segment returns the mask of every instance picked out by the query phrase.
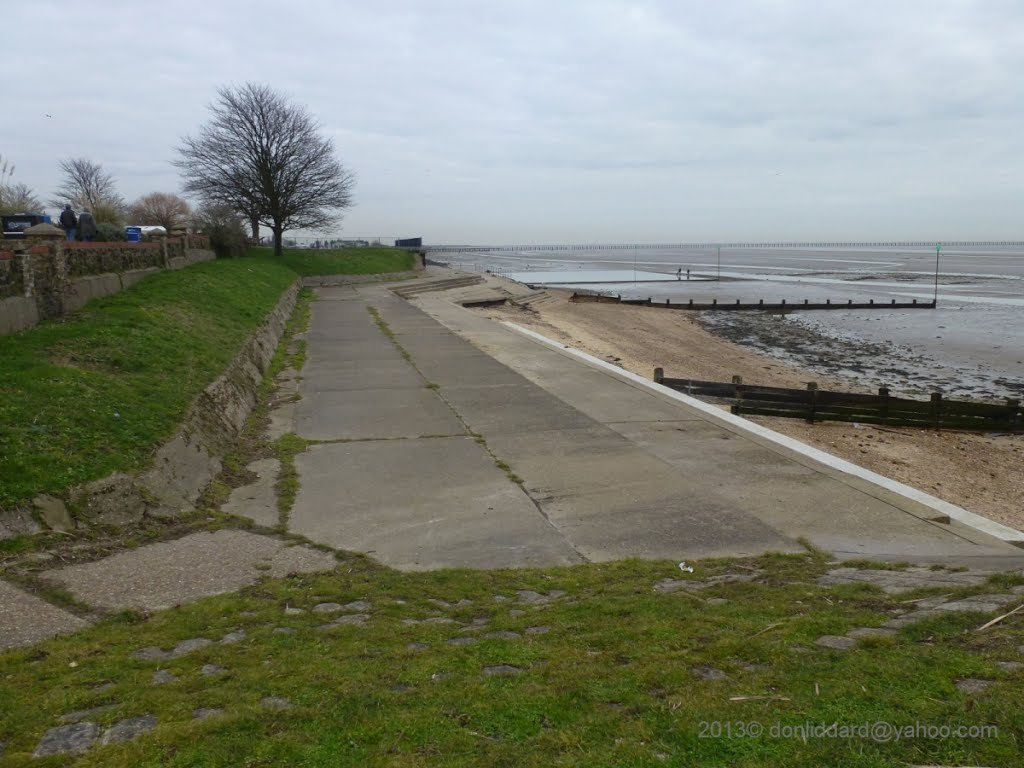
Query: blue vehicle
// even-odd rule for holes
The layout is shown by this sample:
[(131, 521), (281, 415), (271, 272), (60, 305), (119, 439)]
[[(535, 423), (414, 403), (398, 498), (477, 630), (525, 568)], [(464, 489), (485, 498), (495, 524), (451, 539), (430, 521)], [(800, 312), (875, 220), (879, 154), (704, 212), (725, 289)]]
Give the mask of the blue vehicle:
[(17, 213), (19, 214), (8, 214), (2, 216), (3, 236), (4, 239), (21, 239), (25, 237), (24, 230), (39, 223), (51, 223), (49, 215), (41, 214)]

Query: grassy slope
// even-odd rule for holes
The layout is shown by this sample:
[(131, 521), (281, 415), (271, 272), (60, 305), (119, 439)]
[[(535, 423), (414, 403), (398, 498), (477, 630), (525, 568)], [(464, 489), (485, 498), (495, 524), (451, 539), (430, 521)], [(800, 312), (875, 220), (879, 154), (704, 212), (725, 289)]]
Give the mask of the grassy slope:
[[(113, 703), (115, 707), (92, 718), (102, 726), (150, 712), (160, 721), (156, 731), (132, 744), (94, 748), (79, 764), (101, 766), (214, 766), (259, 765), (346, 766), (797, 766), (1012, 765), (1024, 728), (1020, 672), (1002, 673), (993, 661), (1020, 656), (1021, 621), (1009, 620), (984, 633), (974, 633), (984, 616), (948, 615), (853, 651), (841, 652), (815, 647), (817, 636), (881, 623), (912, 594), (892, 599), (865, 585), (824, 589), (812, 583), (828, 566), (815, 556), (777, 556), (737, 563), (698, 563), (694, 579), (720, 572), (747, 573), (751, 566), (765, 569), (758, 583), (723, 583), (692, 594), (657, 594), (651, 587), (658, 579), (681, 576), (673, 562), (630, 562), (530, 571), (395, 573), (357, 557), (345, 558), (334, 573), (267, 582), (236, 596), (219, 597), (144, 619), (123, 616), (69, 638), (0, 656), (0, 741), (7, 741), (7, 765), (49, 765), (28, 757), (43, 732), (69, 711)], [(916, 738), (883, 744), (864, 738), (748, 738), (737, 735), (738, 724), (869, 723), (882, 720), (904, 725), (995, 724), (998, 737), (967, 739)], [(214, 640), (241, 626), (249, 636), (236, 645), (216, 645), (180, 659), (158, 663), (131, 660), (133, 650), (203, 635)], [(344, 602), (368, 599), (373, 605), (368, 625), (318, 630), (330, 615), (284, 615), (285, 606), (309, 608), (321, 600)], [(444, 615), (466, 624), (481, 616), (491, 620), (485, 631), (519, 631), (519, 639), (481, 638), (475, 645), (452, 647), (446, 640), (463, 636), (459, 624), (405, 625), (401, 620)], [(518, 589), (564, 590), (567, 595), (546, 607), (515, 603)], [(964, 694), (954, 687), (956, 677), (989, 677), (999, 681), (983, 694)], [(260, 709), (262, 696), (286, 696), (296, 708), (279, 714)], [(731, 723), (733, 737), (701, 738), (702, 722)], [(508, 678), (483, 676), (484, 665), (513, 664), (524, 671)], [(191, 712), (198, 707), (223, 707), (224, 715), (196, 722)], [(151, 675), (161, 666), (179, 677), (175, 683), (154, 686)], [(725, 672), (725, 680), (703, 680), (693, 672), (706, 665)], [(441, 609), (429, 599), (473, 601), (461, 608)], [(226, 672), (204, 678), (198, 671), (206, 663), (219, 664)], [(532, 626), (548, 626), (547, 634), (524, 634)], [(735, 696), (762, 696), (764, 700), (730, 701)], [(290, 627), (295, 634), (274, 634), (274, 627)]]
[[(285, 249), (282, 259), (286, 265), (300, 275), (361, 274), (371, 274), (402, 271), (412, 269), (414, 264), (414, 256), (409, 252), (388, 247), (364, 247), (356, 248), (328, 250), (310, 249)], [(254, 249), (254, 252), (269, 253), (269, 249)]]
[(0, 508), (28, 501), (39, 492), (60, 493), (72, 485), (105, 476), (113, 471), (132, 471), (146, 466), (154, 447), (172, 435), (194, 397), (220, 373), (298, 274), (360, 274), (395, 271), (411, 266), (411, 256), (395, 249), (364, 248), (347, 251), (290, 251), (277, 261), (263, 251), (247, 259), (209, 262), (181, 271), (161, 273), (120, 294), (95, 301), (75, 315), (0, 340)]

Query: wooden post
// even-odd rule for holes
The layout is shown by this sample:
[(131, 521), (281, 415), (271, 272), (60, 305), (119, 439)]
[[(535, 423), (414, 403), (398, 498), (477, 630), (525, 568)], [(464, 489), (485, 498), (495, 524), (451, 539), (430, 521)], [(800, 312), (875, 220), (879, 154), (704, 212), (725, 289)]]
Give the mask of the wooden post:
[(735, 388), (735, 401), (730, 411), (734, 414), (741, 414), (743, 396), (742, 387), (742, 377), (738, 375), (734, 375), (732, 378), (732, 383)]
[(663, 368), (657, 366), (654, 370), (653, 378), (654, 382), (659, 383), (663, 381), (664, 377), (664, 373)]
[(931, 395), (931, 413), (934, 427), (937, 429), (941, 426), (942, 406), (942, 392), (933, 392)]
[(890, 395), (890, 390), (886, 387), (880, 387), (878, 390), (878, 395), (883, 399), (880, 405), (880, 415), (883, 423), (887, 423), (888, 418), (889, 406), (888, 399)]
[(807, 421), (813, 424), (815, 420), (816, 414), (818, 387), (817, 382), (808, 382), (807, 387), (809, 403), (809, 409)]

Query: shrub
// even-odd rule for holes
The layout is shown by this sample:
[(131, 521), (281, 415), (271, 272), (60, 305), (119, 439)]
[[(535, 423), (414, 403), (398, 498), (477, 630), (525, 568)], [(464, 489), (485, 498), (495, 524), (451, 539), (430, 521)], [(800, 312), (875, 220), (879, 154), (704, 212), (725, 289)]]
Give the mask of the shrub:
[(204, 205), (196, 213), (193, 219), (193, 225), (197, 231), (209, 236), (211, 247), (218, 258), (231, 258), (245, 256), (248, 248), (248, 239), (242, 218), (229, 207), (220, 205)]
[(118, 225), (106, 222), (97, 223), (97, 230), (96, 241), (105, 242), (116, 242), (125, 241), (126, 238), (124, 228)]
[(124, 208), (122, 203), (118, 200), (100, 200), (93, 204), (91, 208), (92, 215), (97, 224), (109, 224), (119, 226), (123, 226), (124, 222)]

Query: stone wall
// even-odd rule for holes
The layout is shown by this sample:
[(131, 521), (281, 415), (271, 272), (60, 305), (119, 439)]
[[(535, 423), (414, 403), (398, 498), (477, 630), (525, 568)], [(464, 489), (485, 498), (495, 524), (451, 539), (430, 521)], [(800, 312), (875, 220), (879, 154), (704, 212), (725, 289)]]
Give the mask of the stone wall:
[(159, 242), (145, 242), (128, 245), (123, 243), (84, 243), (66, 243), (64, 247), (68, 277), (76, 277), (109, 273), (120, 273), (130, 270), (154, 267), (159, 268), (164, 267), (164, 255)]
[(64, 241), (59, 229), (40, 236), (17, 240), (0, 241), (0, 336), (34, 326), (40, 321), (76, 311), (93, 299), (119, 292), (162, 269), (178, 269), (215, 258), (207, 236), (189, 234), (155, 237), (149, 241), (137, 243), (92, 243)]
[(0, 300), (15, 296), (22, 296), (24, 292), (24, 285), (22, 268), (20, 259), (15, 260), (13, 252), (0, 250)]

